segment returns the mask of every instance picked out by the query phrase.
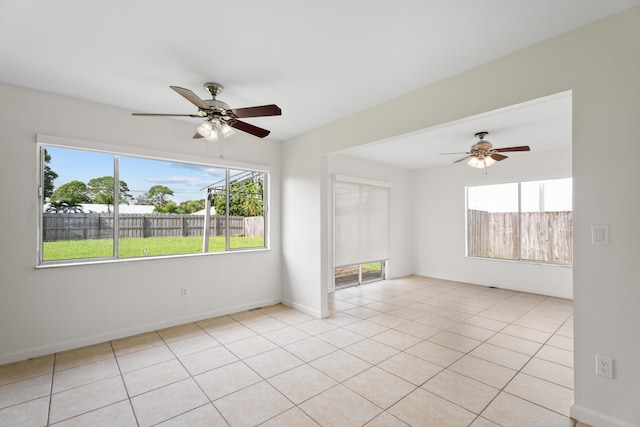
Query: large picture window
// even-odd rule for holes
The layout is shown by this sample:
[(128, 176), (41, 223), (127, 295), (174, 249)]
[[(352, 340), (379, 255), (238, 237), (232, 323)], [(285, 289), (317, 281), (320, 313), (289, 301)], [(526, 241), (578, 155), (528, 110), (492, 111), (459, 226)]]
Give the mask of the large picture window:
[(246, 170), (85, 150), (40, 144), (41, 172), (42, 177), (40, 195), (42, 210), (40, 225), (40, 264), (107, 259), (119, 259), (265, 248), (265, 225), (267, 172)]
[(572, 178), (467, 187), (467, 256), (476, 257), (567, 264), (572, 264)]

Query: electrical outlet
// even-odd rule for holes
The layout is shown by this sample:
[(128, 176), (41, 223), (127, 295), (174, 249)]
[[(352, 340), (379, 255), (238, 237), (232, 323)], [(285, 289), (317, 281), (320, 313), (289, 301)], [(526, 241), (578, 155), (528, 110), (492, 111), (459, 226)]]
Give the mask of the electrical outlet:
[(613, 362), (612, 358), (604, 356), (598, 355), (596, 353), (596, 374), (608, 378), (613, 378)]
[(189, 289), (187, 288), (181, 288), (181, 296), (184, 297), (188, 296), (189, 294)]

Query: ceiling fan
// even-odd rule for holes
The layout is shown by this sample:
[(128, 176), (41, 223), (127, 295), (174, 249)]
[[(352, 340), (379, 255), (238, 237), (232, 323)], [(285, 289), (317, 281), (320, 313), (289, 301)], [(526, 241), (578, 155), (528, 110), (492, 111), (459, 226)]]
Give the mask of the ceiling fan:
[(209, 100), (203, 100), (190, 90), (176, 86), (169, 86), (175, 91), (197, 107), (197, 114), (166, 114), (144, 113), (131, 113), (135, 116), (166, 116), (183, 117), (202, 118), (206, 119), (198, 128), (193, 138), (205, 138), (212, 141), (218, 139), (219, 134), (226, 138), (235, 134), (234, 128), (258, 137), (263, 138), (270, 134), (270, 131), (245, 122), (238, 119), (245, 118), (281, 115), (281, 110), (277, 105), (273, 104), (235, 109), (231, 109), (228, 104), (216, 99), (216, 96), (223, 92), (224, 88), (221, 84), (209, 82), (204, 84), (204, 88), (213, 98)]
[[(505, 152), (530, 151), (530, 146), (519, 146), (500, 148), (495, 148), (494, 150), (492, 143), (483, 139), (489, 134), (486, 131), (476, 132), (474, 136), (478, 138), (478, 142), (471, 146), (470, 151), (465, 153), (466, 156), (455, 161), (452, 163), (457, 163), (469, 159), (468, 163), (470, 167), (481, 168), (485, 168), (494, 164), (498, 161), (504, 160), (509, 157), (498, 153)], [(444, 154), (464, 154), (462, 153), (441, 153)]]

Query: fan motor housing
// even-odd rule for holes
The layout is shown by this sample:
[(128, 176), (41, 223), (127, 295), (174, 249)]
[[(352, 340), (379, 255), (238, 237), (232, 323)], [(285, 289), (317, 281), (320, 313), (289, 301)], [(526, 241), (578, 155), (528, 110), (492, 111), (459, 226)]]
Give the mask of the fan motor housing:
[(472, 153), (473, 152), (477, 151), (486, 152), (490, 151), (493, 147), (491, 143), (487, 141), (483, 141), (473, 145), (471, 148)]
[(204, 103), (210, 106), (211, 110), (222, 111), (226, 111), (230, 109), (229, 105), (224, 102), (214, 99), (210, 100), (203, 100)]
[(479, 138), (479, 141), (471, 147), (471, 153), (476, 154), (481, 154), (479, 153), (485, 154), (490, 151), (493, 147), (492, 143), (483, 139), (488, 135), (488, 131), (481, 131), (474, 134), (475, 137)]

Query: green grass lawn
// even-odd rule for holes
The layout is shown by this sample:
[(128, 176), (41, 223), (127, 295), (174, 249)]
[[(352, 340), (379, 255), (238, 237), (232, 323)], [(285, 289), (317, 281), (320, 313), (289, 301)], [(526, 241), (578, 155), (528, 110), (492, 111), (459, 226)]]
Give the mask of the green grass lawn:
[[(119, 240), (119, 258), (132, 258), (136, 257), (202, 253), (202, 237), (194, 236), (187, 237), (124, 238)], [(109, 257), (113, 255), (113, 241), (109, 239), (96, 239), (92, 240), (83, 240), (44, 242), (43, 257), (45, 261), (88, 258)], [(248, 248), (264, 247), (264, 239), (260, 237), (230, 237), (230, 245), (231, 249)], [(209, 252), (222, 252), (226, 250), (225, 236), (210, 237), (209, 244)]]
[(375, 262), (367, 263), (362, 265), (363, 270), (376, 271), (381, 271), (382, 267), (382, 263), (378, 261), (379, 262)]

